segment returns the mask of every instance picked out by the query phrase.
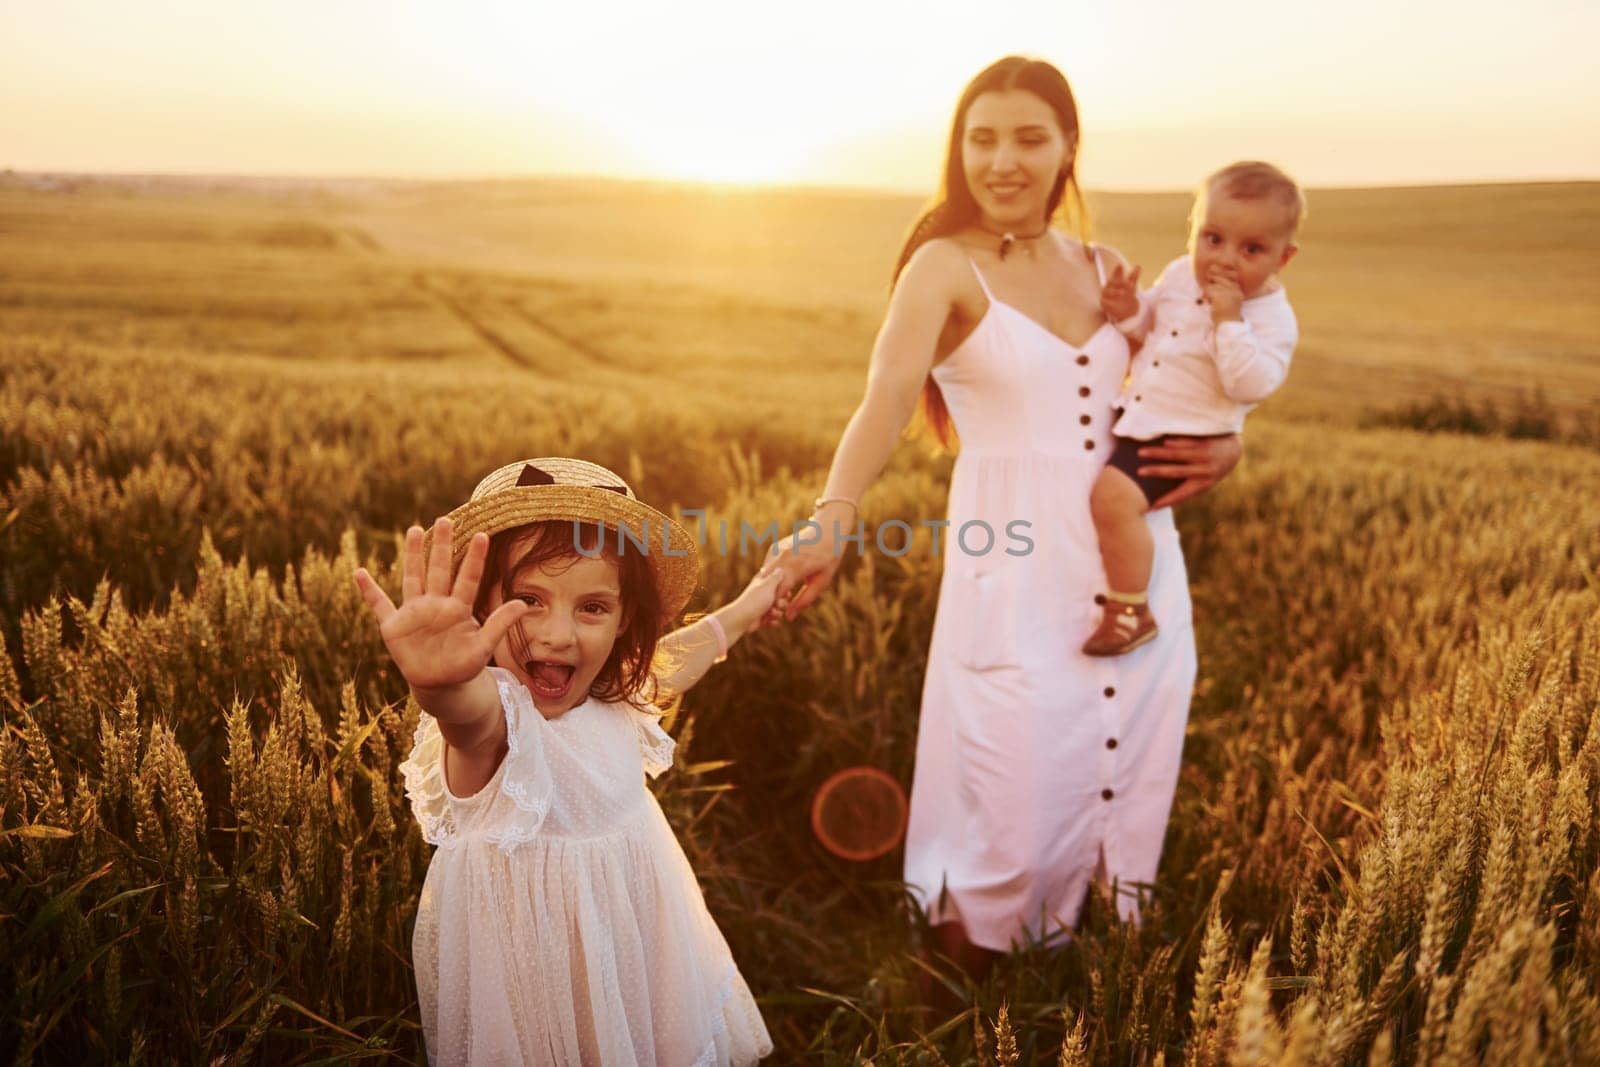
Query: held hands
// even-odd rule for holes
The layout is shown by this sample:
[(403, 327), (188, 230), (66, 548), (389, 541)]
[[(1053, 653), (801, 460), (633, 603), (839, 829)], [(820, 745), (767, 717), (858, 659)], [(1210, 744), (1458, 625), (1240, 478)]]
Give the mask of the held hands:
[[(766, 628), (794, 618), (818, 598), (842, 564), (842, 554), (833, 550), (831, 537), (800, 541), (792, 534), (773, 546), (757, 577), (779, 574), (776, 599), (761, 621), (761, 627)], [(833, 520), (818, 514), (812, 519), (828, 531)]]
[(779, 589), (784, 576), (781, 570), (765, 568), (752, 577), (740, 594), (721, 609), (718, 613), (725, 625), (730, 641), (760, 627), (765, 617), (776, 608)]
[(432, 550), (424, 573), (422, 528), (413, 525), (406, 533), (403, 569), (403, 603), (398, 609), (363, 567), (354, 576), (362, 596), (378, 620), (380, 632), (394, 662), (416, 694), (454, 689), (471, 681), (487, 666), (499, 641), (528, 608), (521, 600), (510, 600), (500, 605), (481, 626), (473, 613), (489, 541), (485, 534), (474, 535), (453, 586), (450, 581), (451, 553), (451, 523), (440, 517), (434, 525)]
[(1242, 305), (1244, 297), (1236, 271), (1224, 266), (1218, 265), (1212, 267), (1206, 280), (1202, 285), (1202, 290), (1209, 303), (1214, 325), (1229, 321), (1242, 321)]
[(1100, 305), (1104, 316), (1113, 324), (1121, 322), (1139, 312), (1137, 282), (1142, 268), (1136, 265), (1130, 274), (1126, 274), (1120, 262), (1115, 268), (1102, 289)]

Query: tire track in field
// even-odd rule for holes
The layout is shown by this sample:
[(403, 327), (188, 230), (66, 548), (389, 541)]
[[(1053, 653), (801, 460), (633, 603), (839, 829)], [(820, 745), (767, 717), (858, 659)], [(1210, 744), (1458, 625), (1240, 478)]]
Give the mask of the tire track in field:
[(375, 238), (364, 229), (353, 226), (346, 226), (342, 231), (355, 245), (365, 252), (373, 254), (382, 254), (384, 250)]
[(443, 288), (431, 285), (425, 275), (420, 273), (413, 276), (413, 282), (418, 290), (436, 300), (482, 341), (514, 364), (531, 371), (540, 369), (538, 363), (473, 314), (459, 301)]
[(589, 361), (603, 366), (624, 369), (618, 360), (587, 342), (564, 333), (548, 321), (528, 311), (520, 301), (508, 300), (503, 305), (515, 316), (532, 329), (556, 342), (559, 346)]

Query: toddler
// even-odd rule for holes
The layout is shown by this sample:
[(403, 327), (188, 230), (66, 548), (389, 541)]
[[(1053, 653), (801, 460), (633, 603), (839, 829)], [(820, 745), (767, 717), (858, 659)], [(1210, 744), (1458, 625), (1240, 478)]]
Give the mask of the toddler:
[(689, 689), (774, 603), (777, 576), (758, 577), (729, 605), (663, 637), (660, 632), (682, 610), (697, 583), (697, 545), (680, 525), (640, 502), (617, 474), (581, 460), (546, 457), (497, 469), (427, 536), (415, 526), (406, 534), (402, 602), (398, 609), (363, 569), (355, 578), (422, 713), (411, 755), (401, 768), (415, 817), (435, 850), (422, 890), (413, 940), (413, 957), (429, 1062), (447, 1064), (676, 1065), (753, 1063), (773, 1048), (756, 1004), (705, 904), (693, 871), (645, 780), (670, 767), (675, 743), (662, 729), (650, 700)]
[(1188, 255), (1170, 262), (1149, 292), (1137, 291), (1138, 267), (1126, 276), (1119, 266), (1103, 286), (1102, 310), (1129, 338), (1143, 343), (1117, 403), (1113, 453), (1092, 490), (1091, 504), (1109, 589), (1101, 622), (1082, 648), (1090, 656), (1119, 656), (1155, 638), (1158, 629), (1147, 603), (1154, 545), (1144, 515), (1180, 482), (1139, 475), (1139, 448), (1164, 442), (1167, 436), (1193, 437), (1240, 433), (1246, 413), (1282, 385), (1298, 335), (1296, 320), (1278, 275), (1298, 251), (1294, 240), (1305, 209), (1302, 191), (1289, 176), (1268, 163), (1241, 161), (1210, 175), (1199, 189), (1191, 218)]

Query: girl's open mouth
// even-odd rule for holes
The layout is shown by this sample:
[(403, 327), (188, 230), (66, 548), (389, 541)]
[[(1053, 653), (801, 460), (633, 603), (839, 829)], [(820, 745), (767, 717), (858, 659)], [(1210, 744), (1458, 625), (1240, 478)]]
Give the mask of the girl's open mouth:
[(529, 679), (530, 689), (536, 697), (547, 700), (559, 700), (567, 696), (570, 691), (575, 670), (575, 665), (550, 661), (535, 661), (528, 661), (524, 666)]

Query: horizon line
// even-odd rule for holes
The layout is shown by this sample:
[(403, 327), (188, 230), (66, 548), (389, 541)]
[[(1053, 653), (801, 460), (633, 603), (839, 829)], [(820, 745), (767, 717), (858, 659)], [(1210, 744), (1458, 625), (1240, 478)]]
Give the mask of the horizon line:
[[(92, 170), (18, 168), (0, 166), (0, 181), (19, 178), (135, 180), (163, 180), (179, 182), (275, 182), (287, 185), (350, 184), (430, 185), (519, 183), (530, 184), (597, 183), (662, 189), (695, 190), (729, 194), (773, 192), (796, 194), (933, 199), (933, 192), (900, 186), (821, 182), (787, 182), (779, 180), (728, 181), (574, 172), (473, 173), (420, 175), (337, 172), (247, 172), (188, 170)], [(1408, 181), (1374, 180), (1333, 185), (1305, 184), (1306, 190), (1327, 192), (1515, 186), (1600, 184), (1600, 175), (1578, 176), (1565, 175), (1518, 178), (1462, 178)], [(1085, 186), (1085, 194), (1128, 195), (1190, 195), (1193, 186)]]

